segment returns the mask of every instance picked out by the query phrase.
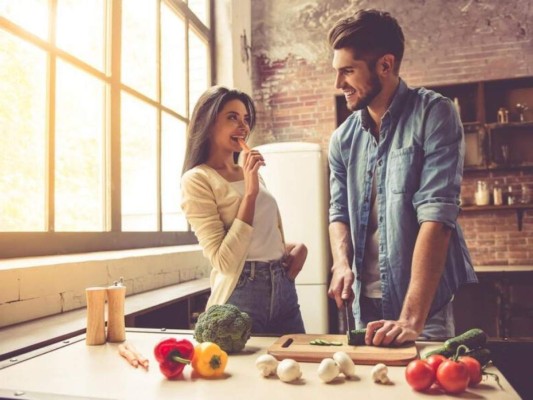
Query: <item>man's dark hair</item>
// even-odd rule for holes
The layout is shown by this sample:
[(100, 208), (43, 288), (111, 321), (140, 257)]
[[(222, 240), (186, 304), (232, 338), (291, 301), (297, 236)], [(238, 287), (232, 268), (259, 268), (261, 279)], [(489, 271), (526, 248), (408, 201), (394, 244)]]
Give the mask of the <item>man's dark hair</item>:
[(353, 16), (338, 21), (329, 32), (328, 38), (331, 48), (337, 50), (343, 48), (350, 48), (357, 57), (367, 61), (376, 59), (386, 54), (391, 54), (395, 56), (396, 64), (395, 72), (398, 73), (404, 51), (404, 36), (401, 28), (396, 19), (392, 17), (389, 13), (376, 10), (361, 10), (356, 12)]

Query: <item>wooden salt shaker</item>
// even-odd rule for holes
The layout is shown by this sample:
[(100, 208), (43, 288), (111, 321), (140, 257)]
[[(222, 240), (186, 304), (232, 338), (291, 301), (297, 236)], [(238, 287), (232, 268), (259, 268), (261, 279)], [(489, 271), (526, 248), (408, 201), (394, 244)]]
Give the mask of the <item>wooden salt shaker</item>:
[(91, 287), (86, 289), (87, 314), (86, 345), (100, 345), (106, 343), (105, 330), (105, 305), (106, 289), (102, 287)]
[(107, 336), (107, 341), (112, 342), (121, 342), (125, 341), (125, 318), (124, 309), (126, 288), (122, 283), (122, 277), (120, 282), (114, 282), (114, 285), (107, 287), (108, 309)]

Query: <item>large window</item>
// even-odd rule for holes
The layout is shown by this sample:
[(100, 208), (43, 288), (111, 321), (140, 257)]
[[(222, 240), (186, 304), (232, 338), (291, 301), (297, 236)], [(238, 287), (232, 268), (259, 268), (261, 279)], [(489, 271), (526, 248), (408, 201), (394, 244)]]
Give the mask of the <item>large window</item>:
[(212, 0), (0, 0), (0, 258), (158, 246), (194, 243), (195, 239), (180, 209), (179, 183), (185, 148), (185, 136), (190, 114), (198, 97), (211, 83), (211, 49), (213, 41), (210, 19)]

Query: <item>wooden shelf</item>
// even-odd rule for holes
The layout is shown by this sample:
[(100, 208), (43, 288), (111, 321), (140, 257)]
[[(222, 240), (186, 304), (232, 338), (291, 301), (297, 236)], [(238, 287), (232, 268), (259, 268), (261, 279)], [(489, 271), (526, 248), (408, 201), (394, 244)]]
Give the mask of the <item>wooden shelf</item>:
[(523, 215), (526, 210), (533, 209), (533, 204), (528, 204), (503, 205), (499, 206), (492, 205), (482, 206), (462, 206), (462, 211), (467, 213), (472, 212), (488, 212), (511, 211), (516, 211), (517, 217), (517, 221), (518, 231), (522, 231), (523, 221)]

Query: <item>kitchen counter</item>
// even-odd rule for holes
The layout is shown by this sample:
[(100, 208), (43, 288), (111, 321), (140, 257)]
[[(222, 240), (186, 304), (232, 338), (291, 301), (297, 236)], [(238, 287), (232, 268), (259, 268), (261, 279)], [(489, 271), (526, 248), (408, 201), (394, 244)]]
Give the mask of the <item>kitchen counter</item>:
[[(322, 383), (317, 377), (317, 363), (301, 363), (303, 378), (294, 383), (287, 384), (274, 377), (262, 378), (254, 364), (257, 357), (265, 353), (270, 345), (275, 342), (276, 337), (252, 337), (248, 342), (244, 351), (230, 356), (224, 378), (215, 380), (202, 379), (191, 376), (191, 368), (186, 366), (184, 375), (181, 379), (173, 381), (166, 380), (159, 370), (152, 352), (156, 343), (169, 336), (192, 339), (192, 331), (171, 331), (128, 329), (127, 340), (136, 346), (138, 350), (151, 360), (149, 371), (132, 368), (117, 352), (117, 344), (108, 343), (100, 346), (86, 346), (83, 335), (18, 357), (14, 360), (7, 360), (0, 363), (0, 398), (33, 399), (93, 398), (104, 399), (215, 399), (219, 400), (241, 398), (259, 400), (276, 399), (359, 398), (368, 400), (398, 398), (428, 399), (437, 394), (439, 399), (475, 398), (492, 399), (520, 399), (519, 395), (496, 367), (490, 367), (489, 371), (499, 375), (503, 390), (498, 387), (493, 379), (488, 379), (475, 388), (470, 388), (460, 396), (450, 396), (436, 392), (432, 394), (414, 392), (407, 384), (404, 377), (405, 367), (389, 367), (389, 376), (392, 382), (388, 385), (376, 384), (371, 380), (371, 365), (356, 365), (356, 379), (348, 380), (338, 378), (331, 384)], [(417, 343), (418, 350), (422, 353), (440, 343)]]

